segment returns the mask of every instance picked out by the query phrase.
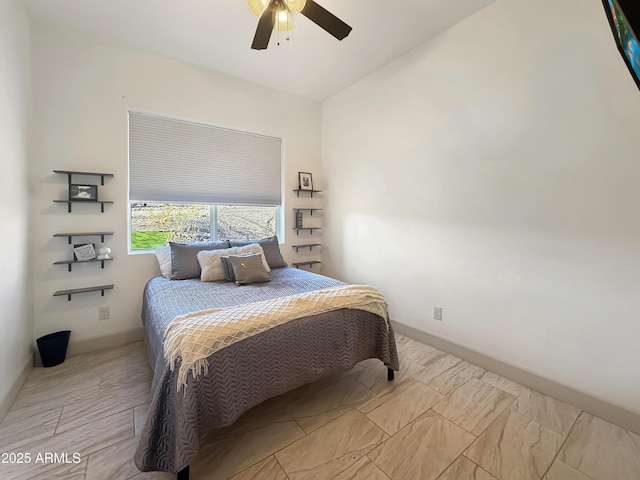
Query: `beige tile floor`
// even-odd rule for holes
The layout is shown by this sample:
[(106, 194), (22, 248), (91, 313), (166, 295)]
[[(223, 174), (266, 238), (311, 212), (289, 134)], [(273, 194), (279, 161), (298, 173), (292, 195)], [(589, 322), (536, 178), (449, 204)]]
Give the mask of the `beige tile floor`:
[[(556, 480), (640, 480), (640, 436), (580, 410), (404, 336), (397, 335), (402, 367), (394, 382), (386, 382), (386, 370), (377, 359), (364, 361), (348, 372), (311, 384), (270, 400), (246, 413), (233, 426), (209, 432), (202, 439), (200, 452), (192, 464), (192, 478), (198, 480)], [(164, 473), (139, 473), (131, 461), (148, 408), (151, 375), (144, 344), (137, 342), (116, 349), (77, 356), (56, 367), (34, 369), (0, 428), (0, 479), (133, 480), (164, 480), (176, 477)], [(16, 464), (9, 452), (30, 456), (31, 463)], [(69, 454), (45, 462), (44, 453)]]

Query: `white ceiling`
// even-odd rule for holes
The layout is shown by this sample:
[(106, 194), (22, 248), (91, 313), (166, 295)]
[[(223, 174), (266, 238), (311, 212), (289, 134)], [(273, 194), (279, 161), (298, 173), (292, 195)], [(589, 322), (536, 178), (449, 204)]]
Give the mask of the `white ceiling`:
[(81, 31), (106, 39), (138, 47), (197, 64), (213, 70), (252, 81), (284, 91), (318, 100), (326, 99), (397, 57), (494, 1), (490, 0), (405, 0), (397, 2), (386, 0), (317, 0), (320, 4), (354, 28), (351, 34), (340, 42), (300, 14), (293, 16), (296, 27), (290, 34), (290, 41), (284, 40), (285, 34), (280, 34), (281, 46), (276, 46), (277, 32), (273, 33), (268, 50), (256, 51), (250, 49), (258, 19), (251, 14), (243, 0), (25, 0), (32, 15), (46, 22)]

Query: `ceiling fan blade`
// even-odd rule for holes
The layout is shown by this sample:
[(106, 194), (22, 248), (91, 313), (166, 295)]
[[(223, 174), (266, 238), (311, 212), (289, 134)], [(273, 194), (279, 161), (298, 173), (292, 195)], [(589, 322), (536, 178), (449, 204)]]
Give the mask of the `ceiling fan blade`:
[(312, 0), (307, 0), (306, 4), (301, 13), (339, 40), (341, 40), (348, 36), (352, 29), (349, 25), (344, 22), (324, 8)]
[(258, 50), (266, 49), (268, 45), (275, 23), (275, 11), (270, 3), (265, 10), (259, 20), (251, 48)]

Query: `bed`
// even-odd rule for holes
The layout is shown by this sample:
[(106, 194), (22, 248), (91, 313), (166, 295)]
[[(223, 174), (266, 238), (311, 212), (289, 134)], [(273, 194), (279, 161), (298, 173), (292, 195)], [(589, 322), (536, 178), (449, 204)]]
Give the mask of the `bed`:
[(275, 299), (346, 285), (335, 279), (290, 267), (271, 269), (271, 282), (239, 286), (227, 281), (202, 282), (198, 279), (170, 280), (160, 276), (150, 279), (144, 290), (142, 318), (150, 361), (153, 369), (152, 400), (134, 459), (138, 468), (143, 471), (163, 471), (178, 474), (178, 478), (188, 478), (188, 465), (198, 452), (200, 435), (209, 429), (230, 425), (245, 411), (265, 400), (339, 371), (349, 369), (364, 359), (378, 358), (387, 366), (390, 380), (399, 366), (393, 330), (384, 317), (362, 310), (346, 308), (296, 319), (236, 342), (206, 357), (205, 373), (195, 378), (188, 374), (181, 390), (177, 378), (178, 368), (171, 369), (163, 353), (164, 332), (174, 318), (190, 313)]

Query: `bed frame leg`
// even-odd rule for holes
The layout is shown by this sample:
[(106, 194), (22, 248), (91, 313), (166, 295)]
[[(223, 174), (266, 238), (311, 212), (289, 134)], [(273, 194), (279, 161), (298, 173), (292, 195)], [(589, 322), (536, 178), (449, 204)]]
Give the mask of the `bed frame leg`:
[(189, 480), (190, 475), (189, 474), (189, 466), (187, 466), (177, 473), (176, 480)]
[(390, 368), (388, 368), (387, 376), (388, 380), (389, 381), (395, 380), (394, 379), (394, 371)]

